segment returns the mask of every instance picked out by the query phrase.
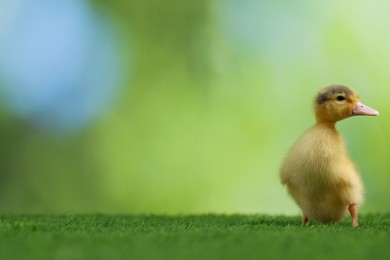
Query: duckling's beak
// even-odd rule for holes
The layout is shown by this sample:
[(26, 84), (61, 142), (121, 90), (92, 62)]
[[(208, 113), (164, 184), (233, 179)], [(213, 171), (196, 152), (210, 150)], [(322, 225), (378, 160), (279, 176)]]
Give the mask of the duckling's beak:
[(378, 111), (367, 106), (360, 102), (356, 102), (355, 104), (355, 108), (352, 112), (352, 115), (355, 116), (359, 115), (366, 116), (378, 116), (379, 114), (379, 112)]

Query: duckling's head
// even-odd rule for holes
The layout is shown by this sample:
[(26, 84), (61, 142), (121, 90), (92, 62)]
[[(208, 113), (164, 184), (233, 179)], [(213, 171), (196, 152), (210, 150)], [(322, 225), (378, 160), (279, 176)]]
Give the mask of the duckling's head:
[(349, 117), (358, 115), (373, 116), (378, 116), (379, 112), (361, 103), (359, 97), (356, 92), (349, 88), (345, 86), (341, 85), (332, 85), (320, 90), (315, 99), (314, 106), (316, 118), (317, 122), (325, 122), (334, 123), (341, 120)]

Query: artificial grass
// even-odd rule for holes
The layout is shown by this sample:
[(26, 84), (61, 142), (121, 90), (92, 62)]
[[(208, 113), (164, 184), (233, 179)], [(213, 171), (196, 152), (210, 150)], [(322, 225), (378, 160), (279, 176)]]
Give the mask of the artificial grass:
[(0, 259), (166, 259), (304, 259), (388, 259), (390, 255), (390, 214), (376, 214), (360, 216), (360, 228), (352, 228), (348, 219), (340, 223), (324, 225), (310, 222), (306, 227), (300, 226), (300, 217), (244, 215), (190, 215), (186, 216), (138, 215), (113, 215), (92, 214), (88, 215), (0, 215)]

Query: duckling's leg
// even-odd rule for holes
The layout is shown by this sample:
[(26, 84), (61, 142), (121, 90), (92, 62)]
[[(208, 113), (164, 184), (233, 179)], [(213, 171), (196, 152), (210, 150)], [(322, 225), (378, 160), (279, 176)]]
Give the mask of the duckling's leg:
[(308, 219), (307, 215), (303, 214), (302, 225), (305, 225), (308, 221)]
[(357, 227), (358, 225), (358, 211), (357, 206), (356, 204), (353, 204), (349, 205), (348, 209), (351, 215), (352, 219), (352, 223), (353, 227)]

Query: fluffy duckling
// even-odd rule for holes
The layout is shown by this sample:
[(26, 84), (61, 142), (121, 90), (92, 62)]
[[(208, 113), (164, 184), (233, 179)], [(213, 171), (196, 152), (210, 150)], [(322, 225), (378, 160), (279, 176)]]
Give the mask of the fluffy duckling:
[(323, 223), (339, 221), (346, 216), (349, 210), (354, 228), (358, 226), (358, 206), (362, 204), (364, 189), (359, 173), (349, 157), (342, 137), (335, 127), (336, 122), (352, 116), (362, 115), (371, 116), (378, 116), (379, 112), (361, 103), (357, 94), (348, 87), (340, 85), (332, 85), (321, 90), (317, 95), (314, 102), (314, 108), (316, 120), (316, 124), (304, 133), (291, 148), (285, 159), (280, 171), (281, 183), (286, 185), (289, 193), (302, 210), (303, 216), (302, 224), (306, 224), (310, 218)]

